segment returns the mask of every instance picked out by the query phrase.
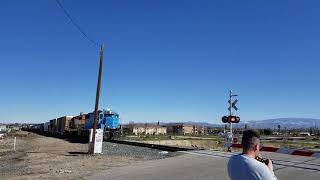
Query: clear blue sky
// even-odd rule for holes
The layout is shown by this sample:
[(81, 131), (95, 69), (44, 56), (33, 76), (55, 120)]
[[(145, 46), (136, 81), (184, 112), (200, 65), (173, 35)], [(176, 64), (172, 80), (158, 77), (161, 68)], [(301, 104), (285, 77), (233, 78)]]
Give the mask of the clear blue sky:
[[(159, 1), (141, 0), (106, 1), (62, 0), (65, 7), (90, 37), (106, 45), (102, 90), (100, 107), (110, 107), (120, 113), (123, 122), (134, 121), (152, 122), (159, 121), (204, 121), (212, 123), (220, 123), (221, 116), (227, 114), (227, 97), (229, 89), (233, 89), (239, 96), (239, 114), (243, 120), (252, 120), (281, 117), (304, 117), (319, 118), (320, 85), (319, 81), (320, 55), (320, 1), (284, 0), (253, 0), (249, 1), (227, 0), (175, 0), (163, 0)], [(55, 117), (65, 115), (76, 115), (81, 111), (86, 112), (93, 111), (95, 96), (99, 55), (99, 50), (82, 37), (65, 16), (54, 0), (1, 0), (0, 5), (0, 81), (1, 87), (0, 100), (0, 122), (43, 122)]]

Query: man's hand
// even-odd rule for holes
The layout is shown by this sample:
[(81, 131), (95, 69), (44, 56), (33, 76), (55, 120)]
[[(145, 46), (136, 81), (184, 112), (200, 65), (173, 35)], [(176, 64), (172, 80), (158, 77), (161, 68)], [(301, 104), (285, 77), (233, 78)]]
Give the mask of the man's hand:
[(268, 163), (267, 166), (272, 173), (273, 171), (273, 165), (271, 159), (268, 159)]

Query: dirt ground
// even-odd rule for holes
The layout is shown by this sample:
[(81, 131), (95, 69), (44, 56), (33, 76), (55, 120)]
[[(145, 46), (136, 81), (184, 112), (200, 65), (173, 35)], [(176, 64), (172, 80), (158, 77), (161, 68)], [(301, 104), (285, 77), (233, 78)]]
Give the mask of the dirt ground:
[(224, 148), (224, 143), (219, 143), (219, 141), (213, 140), (207, 140), (189, 139), (187, 140), (154, 140), (140, 141), (140, 142), (152, 144), (156, 144), (172, 146), (187, 147), (192, 147), (208, 149), (223, 150)]
[(137, 161), (141, 161), (141, 159), (136, 159), (127, 157), (99, 155), (91, 156), (86, 154), (88, 147), (88, 145), (84, 143), (74, 143), (61, 139), (50, 137), (41, 136), (33, 133), (25, 132), (22, 131), (15, 134), (17, 138), (16, 151), (13, 151), (13, 136), (8, 136), (4, 139), (0, 140), (0, 179), (27, 179), (25, 180), (34, 179), (77, 179), (81, 177), (90, 175), (98, 171), (106, 170), (115, 167), (127, 165)]

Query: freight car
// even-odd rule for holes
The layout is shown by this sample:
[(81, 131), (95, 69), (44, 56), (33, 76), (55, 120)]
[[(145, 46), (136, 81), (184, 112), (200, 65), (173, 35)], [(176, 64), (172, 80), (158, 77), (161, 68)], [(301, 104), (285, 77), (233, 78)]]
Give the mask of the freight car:
[(26, 125), (21, 129), (24, 130), (36, 133), (41, 133), (43, 130), (43, 124), (30, 124)]
[(69, 131), (70, 120), (74, 117), (72, 116), (64, 116), (57, 119), (57, 131), (59, 135), (62, 135), (67, 134), (65, 133)]

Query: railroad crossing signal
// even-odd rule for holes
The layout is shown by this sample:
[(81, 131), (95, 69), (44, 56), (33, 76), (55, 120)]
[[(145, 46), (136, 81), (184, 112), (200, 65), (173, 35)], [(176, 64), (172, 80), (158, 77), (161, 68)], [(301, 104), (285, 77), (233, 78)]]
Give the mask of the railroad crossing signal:
[(236, 105), (238, 101), (237, 99), (233, 100), (232, 98), (237, 96), (239, 95), (233, 94), (232, 90), (230, 90), (229, 98), (228, 102), (229, 106), (228, 109), (230, 113), (229, 116), (223, 116), (222, 118), (222, 122), (225, 123), (230, 123), (230, 127), (231, 133), (232, 131), (232, 126), (231, 124), (234, 123), (239, 123), (240, 121), (240, 117), (236, 116), (233, 115), (232, 110), (233, 109), (237, 111), (238, 109), (238, 107)]
[(238, 116), (223, 116), (222, 118), (222, 122), (225, 123), (239, 123), (240, 121), (240, 117)]

